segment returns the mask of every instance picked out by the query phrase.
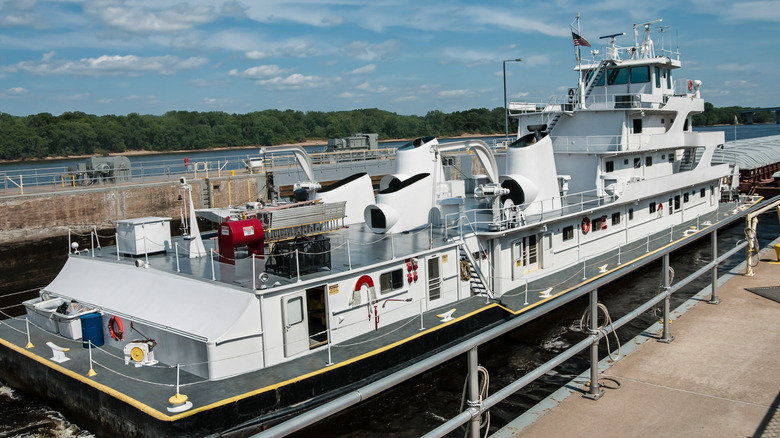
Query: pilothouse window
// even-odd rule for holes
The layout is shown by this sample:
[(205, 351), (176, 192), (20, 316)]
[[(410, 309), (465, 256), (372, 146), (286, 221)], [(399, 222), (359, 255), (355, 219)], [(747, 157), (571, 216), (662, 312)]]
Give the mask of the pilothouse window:
[(639, 66), (635, 67), (631, 67), (630, 74), (632, 83), (645, 83), (650, 81), (649, 72), (649, 66)]
[(616, 69), (610, 69), (607, 74), (607, 84), (611, 85), (628, 84), (628, 70), (625, 68), (618, 68)]

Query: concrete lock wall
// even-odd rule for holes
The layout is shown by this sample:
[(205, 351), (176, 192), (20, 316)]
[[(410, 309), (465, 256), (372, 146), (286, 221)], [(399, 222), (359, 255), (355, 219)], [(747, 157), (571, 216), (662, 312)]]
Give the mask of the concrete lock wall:
[[(9, 196), (0, 198), (0, 243), (19, 242), (66, 235), (69, 229), (78, 233), (88, 233), (93, 226), (100, 230), (113, 229), (115, 220), (153, 216), (170, 217), (176, 222), (180, 217), (181, 204), (179, 200), (180, 182), (171, 182), (75, 189), (61, 192)], [(193, 202), (196, 209), (207, 207), (224, 207), (257, 200), (258, 193), (265, 194), (265, 174), (253, 174), (187, 181), (192, 187)]]

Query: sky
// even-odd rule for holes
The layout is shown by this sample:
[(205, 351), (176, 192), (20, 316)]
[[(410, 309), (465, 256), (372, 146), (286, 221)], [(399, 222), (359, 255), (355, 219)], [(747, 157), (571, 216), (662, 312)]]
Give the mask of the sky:
[[(780, 107), (780, 55), (776, 38), (780, 29), (780, 0), (752, 1), (712, 0), (601, 0), (589, 1), (345, 0), (328, 2), (313, 0), (202, 1), (198, 0), (0, 0), (0, 112), (21, 116), (46, 112), (56, 115), (73, 110), (97, 115), (138, 113), (159, 115), (169, 111), (221, 111), (240, 114), (263, 110), (330, 111), (375, 108), (406, 115), (503, 107), (504, 65), (508, 101), (544, 102), (576, 85), (574, 49), (570, 26), (579, 12), (581, 35), (603, 54), (604, 35), (626, 32), (616, 43), (628, 47), (634, 43), (633, 24), (662, 19), (664, 49), (679, 50), (683, 66), (674, 77), (702, 80), (702, 97), (716, 106)], [(653, 29), (657, 50), (660, 46), (661, 31)]]

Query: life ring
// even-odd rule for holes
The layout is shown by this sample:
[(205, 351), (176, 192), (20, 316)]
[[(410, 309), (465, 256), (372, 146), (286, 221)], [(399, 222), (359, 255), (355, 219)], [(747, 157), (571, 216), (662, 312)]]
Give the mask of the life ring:
[(374, 287), (374, 283), (372, 279), (369, 275), (362, 275), (358, 280), (356, 284), (355, 291), (360, 291), (363, 285), (366, 284), (369, 288), (373, 288)]
[(659, 203), (657, 210), (658, 212), (658, 217), (664, 216), (663, 215), (663, 203)]
[(692, 80), (688, 80), (688, 90), (691, 91), (693, 90), (693, 84)]
[(119, 341), (123, 340), (123, 324), (120, 318), (116, 316), (112, 316), (108, 322), (108, 327), (109, 333), (112, 339)]
[(581, 226), (583, 234), (587, 234), (590, 230), (591, 226), (591, 222), (589, 218), (585, 216), (582, 220)]
[(603, 230), (607, 229), (607, 216), (605, 215), (604, 214), (601, 218), (601, 229)]

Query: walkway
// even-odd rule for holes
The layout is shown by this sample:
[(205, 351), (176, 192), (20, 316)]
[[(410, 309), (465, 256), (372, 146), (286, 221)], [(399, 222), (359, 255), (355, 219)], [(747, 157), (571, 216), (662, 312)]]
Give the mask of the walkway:
[[(719, 288), (718, 295), (723, 301), (718, 305), (707, 304), (708, 294), (672, 323), (671, 330), (675, 340), (669, 344), (655, 342), (653, 338), (661, 335), (655, 326), (647, 331), (652, 337), (640, 340), (641, 346), (625, 346), (633, 351), (609, 368), (602, 370), (602, 376), (619, 382), (619, 389), (607, 389), (601, 400), (593, 401), (578, 396), (586, 391), (582, 385), (589, 379), (582, 376), (567, 389), (572, 394), (553, 407), (538, 407), (538, 412), (525, 414), (497, 433), (494, 437), (572, 437), (577, 436), (622, 437), (780, 437), (780, 303), (749, 292), (746, 288), (780, 286), (780, 265), (768, 263), (777, 259), (773, 250), (762, 253), (755, 277), (735, 276)], [(610, 387), (617, 386), (613, 380), (601, 380), (601, 384)], [(552, 397), (560, 399), (565, 398), (556, 392)]]

